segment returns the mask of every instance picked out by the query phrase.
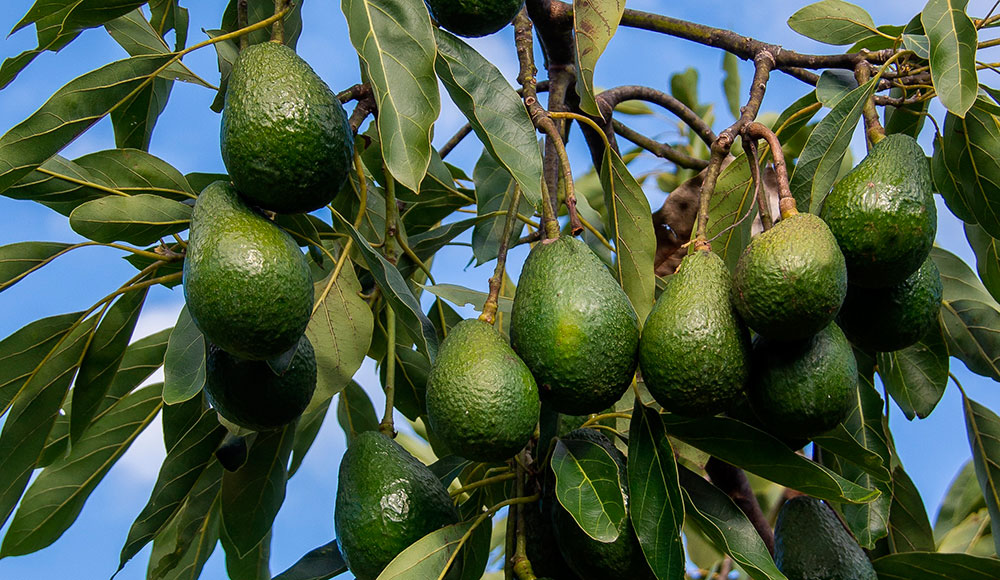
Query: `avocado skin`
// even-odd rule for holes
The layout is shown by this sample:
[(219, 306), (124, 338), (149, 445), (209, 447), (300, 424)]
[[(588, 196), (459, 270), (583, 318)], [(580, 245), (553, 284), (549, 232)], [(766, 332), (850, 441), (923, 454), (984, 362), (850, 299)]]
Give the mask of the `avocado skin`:
[(775, 340), (799, 340), (813, 335), (832, 321), (840, 309), (847, 292), (847, 273), (843, 254), (828, 227), (818, 216), (800, 213), (782, 220), (769, 230), (755, 237), (744, 251), (737, 264), (733, 281), (732, 302), (748, 326), (759, 334)]
[(298, 418), (309, 404), (316, 385), (317, 373), (314, 349), (307, 337), (302, 335), (290, 364), (282, 375), (275, 374), (266, 361), (245, 360), (233, 356), (214, 345), (210, 345), (208, 350), (205, 392), (210, 403), (223, 418), (244, 428), (261, 431), (280, 427)]
[(426, 403), (429, 426), (450, 450), (467, 459), (479, 461), (500, 461), (508, 459), (520, 451), (532, 436), (540, 411), (538, 391), (530, 371), (498, 332), (488, 323), (475, 319), (460, 321), (451, 329), (443, 342), (427, 382)]
[(656, 401), (669, 411), (690, 416), (713, 415), (722, 411), (742, 393), (749, 373), (750, 335), (730, 303), (731, 280), (729, 272), (721, 258), (710, 251), (696, 251), (683, 259), (677, 272), (670, 278), (643, 327), (639, 349), (639, 363), (646, 386)]
[[(382, 571), (399, 553), (427, 534), (459, 521), (459, 516), (445, 488), (430, 470), (395, 442), (379, 432), (371, 431), (358, 434), (350, 444), (340, 463), (335, 512), (335, 529), (340, 548), (348, 567), (358, 580), (375, 580)], [(447, 578), (457, 580), (461, 566), (455, 565)]]
[(631, 383), (636, 368), (639, 337), (639, 320), (627, 296), (598, 257), (581, 241), (569, 236), (563, 236), (554, 241), (537, 243), (524, 262), (511, 314), (511, 345), (535, 376), (542, 399), (548, 401), (561, 414), (582, 415), (600, 411), (614, 404)]
[(930, 169), (926, 156), (914, 138), (903, 134), (893, 134), (875, 144), (868, 156), (838, 182), (824, 202), (820, 215), (828, 223), (845, 256), (851, 285), (866, 287), (886, 287), (901, 283), (920, 267), (929, 254), (936, 234), (937, 220)]
[(760, 338), (754, 343), (751, 376), (748, 386), (748, 394), (752, 409), (767, 431), (783, 439), (807, 439), (830, 430), (843, 421), (852, 409), (856, 399), (857, 377), (857, 363), (850, 345), (840, 328), (835, 324), (831, 324), (811, 338), (795, 342), (776, 341)]
[(183, 266), (183, 286), (188, 309), (193, 321), (209, 342), (240, 358), (259, 360), (277, 357), (297, 344), (310, 319), (313, 299), (313, 285), (306, 259), (292, 237), (244, 204), (230, 184), (218, 181), (207, 186), (197, 199), (192, 216), (188, 246)]
[(425, 0), (432, 17), (444, 28), (457, 35), (465, 37), (479, 37), (495, 33), (509, 24), (524, 5), (524, 0)]
[(778, 569), (786, 575), (789, 580), (877, 580), (876, 572), (864, 552), (849, 534), (833, 510), (820, 500), (805, 496), (798, 496), (787, 501), (779, 512), (775, 529), (775, 563)]
[(849, 286), (847, 297), (838, 318), (838, 323), (852, 343), (865, 350), (887, 352), (903, 349), (919, 341), (935, 324), (940, 309), (943, 288), (939, 270), (929, 256), (918, 270), (901, 283), (892, 287), (873, 289)]
[(240, 53), (228, 82), (221, 127), (221, 148), (223, 160), (236, 187), (252, 204), (280, 213), (298, 213), (318, 209), (331, 201), (345, 182), (353, 163), (353, 139), (346, 114), (337, 97), (307, 63), (289, 48), (273, 41), (249, 46)]

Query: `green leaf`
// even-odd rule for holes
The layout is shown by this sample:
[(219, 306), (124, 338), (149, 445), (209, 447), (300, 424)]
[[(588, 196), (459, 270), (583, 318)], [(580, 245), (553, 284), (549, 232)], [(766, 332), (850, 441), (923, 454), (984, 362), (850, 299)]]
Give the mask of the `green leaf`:
[[(474, 310), (481, 312), (488, 294), (461, 286), (450, 284), (437, 284), (435, 285), (422, 285), (421, 287), (431, 293), (460, 307), (467, 305), (472, 306)], [(511, 298), (500, 297), (498, 304), (498, 312), (505, 314), (510, 314), (513, 302)]]
[(98, 26), (109, 20), (117, 17), (145, 4), (146, 0), (116, 0), (112, 2), (97, 0), (37, 0), (25, 15), (12, 29), (11, 34), (31, 24), (69, 8), (69, 12), (64, 17), (63, 27), (80, 29)]
[(936, 553), (930, 552), (910, 552), (885, 556), (874, 561), (873, 564), (880, 580), (993, 580), (1000, 577), (1000, 560), (962, 554)]
[(934, 535), (929, 522), (923, 501), (917, 488), (900, 464), (893, 469), (893, 488), (889, 522), (889, 546), (893, 553), (917, 551), (935, 551)]
[(625, 8), (625, 0), (577, 0), (574, 2), (573, 23), (576, 68), (578, 72), (576, 76), (576, 91), (580, 98), (580, 107), (585, 113), (599, 118), (603, 116), (596, 102), (593, 79), (597, 61), (615, 34)]
[(853, 463), (880, 482), (890, 482), (892, 477), (888, 467), (879, 454), (860, 443), (844, 425), (840, 424), (832, 430), (812, 438), (813, 442), (819, 445), (825, 450)]
[[(986, 233), (980, 225), (965, 223), (965, 233), (970, 245), (976, 254), (977, 262), (977, 270), (981, 280), (994, 299), (1000, 300), (1000, 241)], [(0, 248), (1, 256), (4, 248)], [(2, 264), (2, 258), (0, 258), (0, 264)]]
[(182, 231), (187, 229), (192, 210), (191, 206), (175, 201), (154, 195), (143, 194), (129, 197), (110, 196), (85, 203), (74, 210), (70, 217), (70, 225), (79, 235), (104, 243), (123, 241), (142, 246), (154, 243), (164, 236)]
[(98, 178), (76, 163), (55, 154), (26, 177), (8, 189), (3, 195), (16, 199), (35, 201), (67, 216), (80, 204), (105, 197), (111, 185)]
[[(302, 18), (301, 13), (302, 1), (295, 3), (291, 11), (284, 17), (284, 44), (294, 49), (300, 36), (302, 28)], [(274, 12), (273, 0), (248, 0), (247, 5), (248, 24), (255, 24), (273, 16)], [(222, 27), (227, 33), (237, 30), (237, 0), (230, 0), (226, 7), (222, 21)], [(271, 27), (267, 27), (248, 34), (250, 44), (259, 44), (270, 40)]]
[(269, 531), (263, 540), (246, 555), (240, 556), (236, 548), (226, 533), (226, 529), (222, 526), (220, 536), (221, 544), (225, 553), (225, 561), (228, 580), (271, 580), (269, 565), (271, 546), (271, 532)]
[[(475, 185), (477, 215), (481, 217), (499, 211), (506, 211), (510, 206), (517, 185), (508, 171), (501, 167), (485, 149), (476, 164), (473, 174)], [(497, 257), (505, 222), (505, 216), (501, 215), (482, 219), (475, 224), (472, 236), (472, 250), (479, 266)], [(523, 223), (517, 221), (512, 229), (508, 243), (512, 243), (519, 238), (523, 229)], [(529, 202), (522, 197), (517, 211), (528, 216), (534, 212)]]
[(898, 351), (877, 354), (878, 371), (884, 385), (906, 417), (911, 420), (915, 417), (926, 418), (933, 410), (943, 395), (948, 381), (949, 363), (949, 353), (938, 323), (916, 344)]
[(750, 213), (755, 205), (754, 190), (749, 169), (749, 159), (741, 153), (723, 168), (710, 201), (708, 228), (706, 234), (711, 243), (712, 250), (722, 258), (730, 269), (734, 269), (739, 257), (750, 240), (752, 221)]
[(970, 515), (986, 507), (985, 498), (979, 486), (973, 460), (969, 459), (960, 469), (951, 483), (940, 505), (934, 526), (934, 536), (942, 539), (949, 531), (962, 522)]
[[(806, 126), (821, 108), (816, 106), (819, 102), (815, 90), (801, 97), (785, 109), (779, 116), (773, 125), (775, 133), (781, 138), (786, 141), (795, 135)], [(812, 112), (804, 112), (808, 110)]]
[(741, 106), (741, 87), (739, 69), (739, 60), (734, 54), (724, 51), (722, 67), (725, 74), (723, 81), (723, 90), (728, 108), (731, 114), (735, 118), (739, 118), (741, 114), (740, 110)]
[(164, 363), (165, 381), (163, 395), (164, 401), (169, 405), (187, 401), (201, 392), (206, 380), (206, 340), (197, 328), (185, 305), (179, 315), (178, 320), (170, 336), (165, 354)]
[[(416, 351), (397, 345), (396, 352), (396, 361), (394, 381), (394, 407), (401, 412), (409, 419), (413, 421), (426, 413), (425, 398), (427, 381), (431, 368), (426, 358)], [(384, 388), (386, 379), (386, 366), (383, 362), (379, 369), (380, 381)], [(436, 311), (436, 307), (432, 307), (429, 315), (434, 321), (433, 315)]]
[(841, 99), (859, 86), (853, 71), (843, 70), (827, 70), (822, 73), (816, 87), (817, 100), (825, 106), (832, 109)]
[(75, 163), (87, 170), (90, 175), (99, 177), (101, 181), (110, 184), (119, 191), (130, 195), (151, 194), (180, 201), (195, 199), (195, 192), (183, 174), (167, 162), (144, 151), (136, 149), (111, 149), (88, 154), (76, 159)]
[(221, 465), (214, 463), (199, 479), (194, 489), (185, 502), (184, 506), (154, 540), (150, 557), (147, 579), (152, 580), (197, 580), (203, 567), (218, 543), (220, 530), (220, 518), (219, 497), (223, 471)]
[[(132, 56), (156, 54), (167, 54), (172, 52), (161, 34), (156, 31), (141, 9), (137, 9), (118, 18), (105, 23), (105, 27), (108, 32), (122, 48)], [(214, 88), (180, 61), (170, 64), (165, 71), (160, 75), (164, 80), (175, 79), (199, 85), (206, 88)], [(174, 0), (159, 0), (164, 4), (176, 5)], [(162, 34), (166, 34), (167, 30), (163, 30)]]
[(77, 312), (44, 318), (33, 322), (16, 331), (0, 342), (0, 416), (6, 413), (16, 396), (21, 392), (26, 381), (31, 379), (37, 368), (46, 361), (53, 349), (60, 345), (67, 334), (81, 317), (82, 312)]
[[(885, 129), (887, 134), (907, 134), (917, 139), (925, 123), (930, 102), (928, 99), (920, 102), (908, 104), (898, 107), (889, 105), (885, 107)], [(889, 95), (893, 98), (901, 98), (908, 95), (898, 88), (892, 88)]]
[[(963, 395), (966, 425), (976, 473), (992, 521), (1000, 521), (1000, 417), (988, 408), (967, 397)], [(993, 534), (996, 552), (1000, 554), (1000, 534)]]
[(57, 51), (69, 44), (79, 35), (80, 30), (64, 30), (62, 23), (64, 18), (73, 7), (65, 4), (60, 10), (35, 22), (38, 44), (37, 48), (27, 50), (14, 57), (6, 58), (0, 68), (0, 91), (10, 84), (24, 68), (25, 68), (41, 53), (48, 50)]
[(627, 507), (640, 545), (651, 569), (659, 580), (668, 580), (683, 576), (685, 563), (684, 550), (681, 541), (681, 527), (684, 521), (684, 503), (681, 493), (673, 450), (668, 439), (658, 412), (645, 406), (637, 399), (630, 422), (627, 470), (631, 504)]
[(20, 242), (0, 247), (0, 292), (9, 288), (31, 273), (46, 265), (56, 258), (68, 252), (76, 246), (67, 243), (53, 242)]
[(161, 383), (143, 388), (123, 398), (90, 426), (74, 444), (69, 454), (44, 470), (26, 492), (4, 537), (0, 557), (22, 555), (37, 551), (55, 542), (76, 519), (90, 494), (139, 434), (153, 421), (162, 406)]
[(963, 118), (975, 101), (978, 93), (978, 80), (976, 66), (977, 30), (972, 20), (965, 12), (968, 0), (929, 0), (921, 13), (921, 20), (929, 42), (930, 66), (933, 83), (939, 99), (950, 112)]
[(341, 554), (336, 539), (326, 544), (314, 549), (307, 553), (289, 568), (277, 576), (272, 580), (327, 580), (347, 571), (347, 567)]
[(789, 18), (788, 26), (803, 36), (828, 44), (837, 45), (849, 45), (869, 36), (876, 31), (875, 24), (868, 12), (856, 5), (840, 0), (822, 0), (800, 9)]
[(348, 444), (360, 433), (368, 431), (377, 431), (379, 427), (379, 421), (372, 403), (365, 390), (352, 380), (340, 393), (337, 411), (338, 421), (345, 434)]
[(552, 454), (551, 465), (556, 481), (555, 494), (558, 500), (586, 534), (595, 540), (606, 543), (615, 541), (625, 526), (627, 514), (620, 471), (617, 464), (605, 449), (591, 441), (577, 440), (558, 440)]
[[(408, 580), (417, 578), (434, 580), (442, 576), (449, 560), (456, 551), (462, 550), (461, 554), (455, 558), (454, 566), (458, 566), (461, 560), (469, 558), (470, 549), (478, 547), (476, 536), (485, 537), (487, 548), (489, 543), (489, 520), (484, 518), (477, 519), (446, 526), (427, 535), (408, 547), (393, 559), (379, 575), (377, 580)], [(485, 566), (485, 558), (478, 575), (474, 574), (467, 568), (460, 577), (464, 580), (480, 577)], [(477, 528), (470, 532), (473, 526)], [(483, 545), (479, 539), (478, 544)]]

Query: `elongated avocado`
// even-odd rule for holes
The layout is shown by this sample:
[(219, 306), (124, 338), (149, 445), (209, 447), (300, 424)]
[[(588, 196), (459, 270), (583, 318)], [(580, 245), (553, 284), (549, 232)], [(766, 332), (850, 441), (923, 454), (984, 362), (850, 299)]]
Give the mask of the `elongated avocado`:
[(457, 35), (465, 37), (479, 37), (495, 33), (509, 24), (524, 4), (524, 0), (425, 0), (431, 14), (436, 21), (444, 28)]
[(877, 575), (865, 553), (848, 532), (833, 510), (820, 500), (806, 496), (799, 496), (789, 500), (781, 507), (775, 527), (775, 564), (789, 580), (876, 580)]

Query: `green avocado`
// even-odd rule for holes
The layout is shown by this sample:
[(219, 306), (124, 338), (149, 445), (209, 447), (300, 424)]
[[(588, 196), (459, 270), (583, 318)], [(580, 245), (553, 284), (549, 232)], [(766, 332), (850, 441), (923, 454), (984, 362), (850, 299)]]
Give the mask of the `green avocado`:
[(780, 509), (775, 528), (775, 565), (790, 580), (876, 580), (877, 575), (865, 553), (846, 529), (833, 510), (822, 501), (808, 496), (798, 496), (787, 501)]
[(468, 37), (479, 37), (495, 33), (510, 23), (523, 6), (525, 0), (425, 0), (432, 17), (437, 21), (440, 26), (459, 36)]
[(221, 148), (223, 160), (238, 191), (255, 205), (280, 213), (297, 213), (315, 210), (329, 203), (339, 191), (353, 166), (353, 138), (346, 114), (338, 98), (308, 64), (289, 48), (273, 41), (249, 46), (240, 53), (228, 81), (221, 127)]
[(600, 411), (614, 404), (631, 383), (636, 368), (639, 337), (639, 321), (629, 299), (602, 262), (584, 242), (569, 236), (563, 236), (555, 240), (538, 243), (530, 252), (523, 266), (513, 304), (510, 329), (512, 346), (525, 362), (537, 381), (542, 399), (551, 403), (554, 409), (564, 414), (581, 415)]
[(748, 326), (760, 335), (776, 340), (794, 340), (807, 338), (820, 330), (833, 320), (841, 307), (847, 291), (847, 274), (844, 257), (827, 225), (817, 216), (806, 213), (797, 213), (780, 221), (769, 230), (753, 238), (738, 260), (733, 281), (732, 302)]
[(750, 335), (730, 303), (731, 280), (729, 271), (720, 257), (710, 251), (696, 251), (683, 259), (677, 272), (671, 276), (643, 327), (639, 349), (639, 363), (646, 386), (656, 401), (669, 411), (685, 415), (713, 415), (722, 411), (742, 393), (749, 371)]
[(941, 305), (942, 283), (939, 272), (932, 259), (928, 257), (920, 268), (901, 283), (891, 287), (870, 289), (850, 285), (846, 300), (838, 318), (838, 323), (852, 343), (865, 350), (887, 352), (903, 349), (917, 342), (935, 325)]
[(429, 426), (448, 448), (464, 458), (477, 461), (500, 461), (508, 459), (520, 451), (532, 436), (539, 416), (540, 405), (537, 387), (529, 370), (500, 334), (488, 323), (470, 318), (455, 325), (442, 343), (427, 382), (426, 403)]
[(893, 134), (875, 144), (868, 156), (838, 182), (824, 202), (820, 215), (829, 225), (845, 256), (851, 285), (867, 287), (886, 287), (901, 283), (920, 267), (929, 254), (936, 234), (937, 220), (929, 162), (915, 139), (905, 134)]
[[(422, 537), (447, 525), (458, 523), (459, 516), (446, 489), (432, 472), (398, 444), (380, 432), (368, 431), (360, 434), (351, 442), (340, 464), (335, 510), (335, 527), (337, 539), (348, 567), (358, 580), (375, 580), (386, 566), (401, 552)], [(461, 566), (454, 565), (447, 579), (457, 580)]]
[(760, 337), (754, 344), (751, 376), (747, 390), (752, 409), (768, 432), (785, 439), (807, 439), (832, 429), (846, 418), (856, 402), (857, 376), (857, 363), (850, 345), (840, 328), (835, 324), (830, 324), (811, 338), (798, 341), (774, 341)]
[(212, 405), (223, 418), (244, 428), (260, 431), (280, 427), (298, 418), (308, 405), (315, 389), (317, 377), (316, 361), (313, 346), (304, 334), (300, 339), (290, 363), (282, 375), (277, 375), (266, 361), (240, 359), (213, 345), (208, 346), (205, 393)]
[(290, 235), (247, 206), (229, 183), (218, 181), (207, 186), (197, 199), (192, 216), (189, 240), (183, 267), (183, 286), (188, 309), (193, 320), (209, 342), (238, 357), (257, 360), (276, 358), (297, 344), (307, 325), (312, 312), (313, 286), (306, 258)]

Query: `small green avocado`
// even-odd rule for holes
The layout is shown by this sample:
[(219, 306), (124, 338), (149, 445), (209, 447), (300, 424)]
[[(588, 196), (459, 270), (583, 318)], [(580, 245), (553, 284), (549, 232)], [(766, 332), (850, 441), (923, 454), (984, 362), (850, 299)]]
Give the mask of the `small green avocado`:
[(520, 451), (532, 436), (539, 416), (540, 405), (537, 387), (529, 370), (500, 334), (488, 323), (470, 318), (455, 325), (444, 340), (427, 381), (426, 404), (428, 421), (432, 431), (453, 452), (467, 459), (478, 461), (500, 461), (508, 459)]
[(528, 366), (537, 381), (541, 397), (562, 414), (583, 415), (600, 411), (613, 405), (630, 385), (636, 368), (639, 337), (639, 321), (630, 301), (606, 267), (584, 242), (569, 236), (563, 236), (555, 240), (538, 243), (532, 249), (523, 265), (511, 314), (511, 345)]
[(509, 24), (520, 10), (525, 0), (425, 0), (431, 14), (440, 26), (459, 36), (468, 37), (479, 37), (495, 33)]
[(211, 404), (222, 417), (238, 426), (258, 431), (281, 427), (299, 417), (308, 405), (315, 389), (317, 377), (316, 361), (313, 346), (304, 334), (297, 346), (291, 362), (283, 374), (277, 376), (266, 361), (243, 360), (233, 356), (214, 345), (208, 347), (205, 392)]
[[(391, 439), (378, 431), (362, 432), (351, 442), (340, 463), (335, 512), (335, 527), (337, 539), (348, 567), (358, 580), (375, 580), (386, 566), (401, 552), (422, 537), (447, 525), (458, 523), (459, 515), (446, 489), (429, 469)], [(460, 567), (455, 564), (447, 579), (458, 580)]]
[(775, 528), (775, 565), (790, 580), (877, 580), (877, 575), (865, 553), (849, 533), (832, 509), (822, 501), (808, 496), (798, 496), (787, 501), (780, 509)]
[(936, 234), (937, 220), (929, 162), (915, 139), (905, 134), (893, 134), (874, 145), (867, 157), (837, 183), (824, 202), (820, 215), (828, 223), (844, 254), (851, 284), (864, 287), (886, 287), (900, 284), (919, 268), (929, 254)]
[(308, 264), (302, 252), (291, 236), (244, 204), (230, 183), (218, 181), (207, 186), (197, 199), (192, 216), (189, 240), (183, 267), (183, 286), (188, 309), (193, 320), (209, 342), (238, 357), (255, 360), (272, 359), (286, 352), (297, 344), (312, 316), (313, 286)]
[(312, 211), (329, 203), (339, 191), (353, 166), (353, 138), (346, 114), (338, 98), (308, 64), (290, 48), (274, 42), (264, 42), (244, 49), (234, 65), (227, 87), (221, 127), (221, 148), (223, 160), (236, 187), (252, 204), (280, 213), (295, 213)]
[(799, 341), (774, 341), (759, 337), (754, 345), (751, 376), (747, 390), (752, 409), (767, 431), (786, 440), (807, 439), (832, 429), (846, 418), (856, 401), (857, 377), (857, 363), (850, 345), (840, 328), (835, 324), (831, 324), (810, 338)]
[(807, 338), (822, 329), (834, 319), (841, 307), (847, 291), (847, 272), (843, 255), (827, 225), (817, 216), (806, 213), (797, 213), (780, 221), (769, 230), (753, 238), (738, 260), (733, 281), (732, 302), (748, 326), (760, 335), (776, 340), (794, 340)]
[(696, 251), (683, 259), (677, 272), (668, 279), (667, 286), (658, 299), (643, 328), (639, 348), (639, 363), (646, 386), (656, 401), (669, 411), (685, 415), (713, 415), (722, 411), (742, 393), (749, 373), (750, 340), (748, 331), (734, 310), (729, 299), (731, 288), (730, 274), (720, 256), (709, 251)]
[(903, 349), (919, 341), (935, 324), (940, 309), (943, 288), (939, 272), (932, 259), (928, 257), (920, 268), (900, 284), (886, 288), (869, 289), (850, 285), (846, 300), (838, 318), (838, 323), (852, 343), (865, 350), (887, 352)]

